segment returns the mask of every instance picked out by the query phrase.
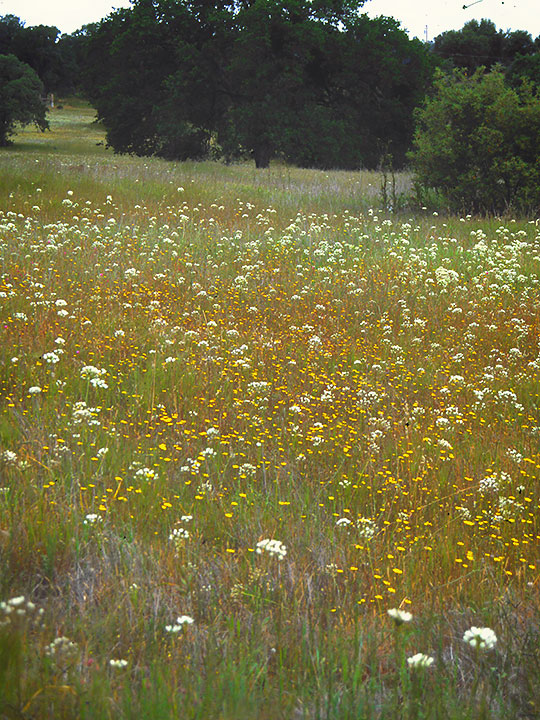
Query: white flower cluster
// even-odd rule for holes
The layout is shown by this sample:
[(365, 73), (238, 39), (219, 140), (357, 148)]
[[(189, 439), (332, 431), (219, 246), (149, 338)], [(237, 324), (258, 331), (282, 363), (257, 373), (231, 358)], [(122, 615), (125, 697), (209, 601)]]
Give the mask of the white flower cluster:
[(50, 643), (45, 649), (45, 655), (55, 660), (57, 663), (69, 661), (77, 656), (79, 649), (77, 644), (64, 636), (60, 636)]
[(248, 286), (248, 280), (245, 276), (241, 275), (238, 275), (234, 280), (234, 285), (239, 288), (244, 288)]
[(377, 530), (377, 525), (373, 519), (364, 517), (360, 517), (357, 521), (358, 536), (366, 540), (371, 539), (376, 534)]
[(13, 451), (9, 450), (5, 450), (2, 455), (3, 461), (7, 464), (16, 464), (17, 462), (17, 454)]
[(43, 353), (42, 358), (46, 363), (51, 364), (57, 364), (60, 360), (60, 358), (58, 354), (58, 349), (55, 353), (54, 351)]
[(446, 287), (451, 284), (457, 283), (459, 280), (459, 274), (454, 270), (441, 266), (435, 270), (435, 276), (438, 284), (442, 286), (442, 287)]
[(99, 515), (95, 513), (90, 513), (85, 516), (85, 518), (83, 522), (84, 525), (95, 525), (101, 522), (103, 518)]
[(177, 618), (174, 624), (165, 626), (165, 630), (170, 633), (177, 634), (183, 629), (184, 625), (190, 625), (194, 623), (194, 620), (191, 616), (184, 615), (177, 617)]
[[(180, 526), (176, 526), (171, 532), (169, 536), (169, 540), (173, 542), (176, 551), (176, 555), (184, 545), (184, 541), (189, 539), (191, 533), (185, 528)], [(188, 523), (192, 521), (193, 517), (192, 515), (183, 515), (180, 520), (181, 523)]]
[(201, 466), (201, 462), (195, 459), (190, 458), (186, 458), (184, 465), (180, 467), (180, 473), (189, 473), (196, 476)]
[(413, 616), (410, 612), (402, 610), (398, 608), (387, 609), (387, 614), (392, 618), (397, 626), (407, 623), (411, 621)]
[(328, 388), (325, 388), (321, 395), (320, 400), (321, 398), (321, 402), (325, 402), (332, 403), (334, 400), (334, 395), (331, 388), (327, 387)]
[(114, 668), (117, 669), (122, 669), (126, 667), (128, 665), (128, 661), (124, 659), (110, 659), (109, 661), (109, 665)]
[(409, 666), (414, 669), (417, 668), (426, 668), (431, 666), (434, 662), (434, 658), (423, 653), (418, 653), (406, 659)]
[(100, 422), (97, 418), (98, 413), (100, 412), (100, 408), (88, 407), (85, 401), (79, 401), (74, 404), (72, 410), (72, 422), (75, 424), (85, 424), (89, 426), (99, 426)]
[(475, 648), (489, 650), (494, 648), (497, 642), (497, 638), (495, 633), (492, 629), (485, 627), (477, 627), (473, 626), (463, 634), (463, 641)]
[(190, 534), (188, 530), (182, 527), (178, 527), (173, 529), (169, 536), (169, 540), (176, 542), (180, 540), (184, 540), (189, 538)]
[(362, 387), (357, 390), (357, 401), (360, 408), (367, 409), (372, 408), (382, 401), (384, 398), (384, 393), (374, 389), (364, 388)]
[(253, 465), (249, 463), (244, 463), (238, 467), (238, 472), (241, 477), (252, 478), (255, 476), (257, 468)]
[(257, 543), (256, 550), (257, 554), (267, 553), (271, 556), (277, 557), (280, 561), (286, 556), (287, 552), (287, 548), (281, 541), (273, 539), (263, 539)]
[(499, 484), (498, 480), (496, 476), (488, 476), (479, 481), (479, 489), (482, 491), (488, 491), (497, 492), (499, 489)]
[(5, 601), (0, 602), (0, 628), (16, 622), (18, 620), (24, 620), (39, 624), (44, 613), (43, 608), (38, 608), (35, 604), (28, 600), (23, 596), (17, 596)]
[(248, 384), (247, 389), (249, 395), (254, 396), (259, 396), (264, 395), (268, 392), (269, 388), (269, 383), (265, 381), (253, 381)]
[(135, 479), (143, 479), (147, 481), (156, 480), (158, 479), (158, 474), (153, 469), (146, 467), (140, 467), (135, 473)]
[(94, 366), (88, 365), (81, 368), (81, 379), (88, 379), (90, 383), (94, 387), (98, 387), (103, 389), (107, 389), (108, 387), (107, 383), (101, 377), (106, 374), (107, 371), (104, 369), (100, 369)]
[(523, 455), (517, 451), (518, 450), (512, 448), (508, 448), (506, 452), (506, 455), (517, 464), (521, 463), (523, 459)]
[(321, 338), (317, 335), (312, 335), (308, 340), (308, 345), (310, 350), (313, 351), (319, 351), (322, 349), (323, 345)]
[(503, 470), (502, 472), (487, 476), (480, 480), (479, 485), (479, 489), (482, 491), (498, 492), (502, 487), (507, 486), (512, 482), (511, 476)]

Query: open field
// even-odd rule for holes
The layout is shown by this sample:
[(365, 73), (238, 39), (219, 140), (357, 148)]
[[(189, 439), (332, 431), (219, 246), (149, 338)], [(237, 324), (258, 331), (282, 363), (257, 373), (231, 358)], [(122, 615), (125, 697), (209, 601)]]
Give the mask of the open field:
[[(540, 508), (540, 231), (535, 221), (382, 214), (378, 174), (187, 163), (113, 156), (89, 109), (69, 106), (53, 112), (50, 134), (25, 130), (0, 157), (1, 338), (0, 343), (0, 691), (0, 718), (189, 718), (233, 720), (357, 720), (387, 718), (540, 718), (539, 512)], [(486, 629), (480, 648), (463, 639), (471, 626)], [(426, 668), (410, 663), (418, 652), (434, 659)], [(395, 620), (386, 613), (392, 607), (413, 614)], [(399, 193), (411, 184), (404, 174), (397, 179)]]

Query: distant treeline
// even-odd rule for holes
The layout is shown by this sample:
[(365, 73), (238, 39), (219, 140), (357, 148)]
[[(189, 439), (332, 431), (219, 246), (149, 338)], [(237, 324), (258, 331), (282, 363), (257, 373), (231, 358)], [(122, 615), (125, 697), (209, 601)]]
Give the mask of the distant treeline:
[(535, 40), (525, 31), (504, 33), (488, 20), (468, 22), (462, 30), (443, 33), (430, 44), (409, 38), (395, 19), (384, 17), (371, 19), (359, 12), (364, 0), (243, 0), (208, 4), (205, 0), (135, 0), (130, 8), (117, 10), (98, 24), (86, 26), (72, 35), (61, 35), (56, 27), (25, 27), (19, 19), (10, 15), (0, 18), (0, 54), (12, 54), (35, 69), (48, 92), (82, 94), (94, 104), (107, 132), (107, 141), (116, 151), (178, 159), (213, 157), (229, 161), (252, 156), (259, 167), (265, 167), (274, 156), (300, 166), (327, 168), (375, 168), (382, 163), (403, 166), (414, 134), (414, 112), (430, 91), (436, 66), (448, 71), (458, 66), (470, 72), (481, 66), (503, 65), (508, 83), (518, 85), (524, 76), (540, 83), (540, 37)]
[(86, 60), (86, 47), (87, 31), (83, 29), (70, 35), (62, 35), (57, 27), (43, 25), (26, 27), (21, 19), (13, 15), (0, 16), (0, 55), (13, 55), (33, 69), (40, 79), (44, 87), (44, 92), (65, 95), (81, 92), (83, 87), (82, 75)]

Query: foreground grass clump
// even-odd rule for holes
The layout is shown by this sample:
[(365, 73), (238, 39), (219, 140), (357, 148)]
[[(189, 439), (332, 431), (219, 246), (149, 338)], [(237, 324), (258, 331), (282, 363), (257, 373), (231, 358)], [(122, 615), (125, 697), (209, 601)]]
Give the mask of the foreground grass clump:
[(361, 175), (294, 171), (287, 187), (278, 187), (277, 174), (205, 164), (184, 166), (112, 156), (100, 145), (98, 128), (71, 130), (65, 118), (84, 117), (84, 109), (59, 111), (53, 130), (38, 148), (29, 132), (3, 156), (0, 226), (2, 257), (0, 572), (0, 697), (3, 716), (78, 718), (477, 718), (534, 717), (540, 712), (538, 570), (539, 451), (539, 233), (535, 223), (496, 219), (381, 216), (364, 196), (354, 212), (353, 183), (366, 183)]

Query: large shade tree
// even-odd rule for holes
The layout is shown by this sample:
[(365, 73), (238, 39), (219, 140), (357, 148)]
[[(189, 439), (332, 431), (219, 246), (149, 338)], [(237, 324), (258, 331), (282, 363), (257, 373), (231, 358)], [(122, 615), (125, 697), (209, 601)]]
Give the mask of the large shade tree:
[(42, 131), (48, 128), (45, 107), (41, 99), (43, 85), (34, 70), (13, 55), (0, 55), (0, 146), (5, 146), (11, 143), (10, 137), (14, 134), (17, 124), (25, 125), (33, 123)]
[(412, 109), (424, 94), (431, 72), (430, 54), (422, 43), (410, 40), (394, 20), (383, 18), (371, 20), (357, 12), (365, 0), (241, 0), (209, 3), (204, 0), (136, 0), (130, 9), (117, 11), (103, 21), (89, 39), (87, 89), (105, 125), (109, 144), (117, 151), (160, 155), (171, 158), (201, 157), (211, 149), (227, 159), (251, 155), (259, 167), (265, 167), (277, 155), (297, 164), (324, 167), (375, 167), (381, 154), (390, 150), (398, 162), (403, 160), (412, 132)]

